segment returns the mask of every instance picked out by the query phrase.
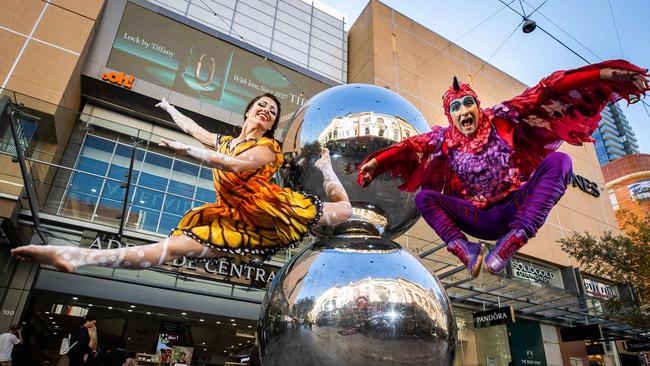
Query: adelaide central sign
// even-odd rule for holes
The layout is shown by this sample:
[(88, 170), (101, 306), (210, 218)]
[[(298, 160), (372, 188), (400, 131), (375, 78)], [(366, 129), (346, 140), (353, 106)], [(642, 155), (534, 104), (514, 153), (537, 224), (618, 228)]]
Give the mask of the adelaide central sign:
[[(267, 265), (257, 266), (250, 265), (243, 263), (235, 263), (223, 258), (216, 258), (201, 262), (191, 258), (182, 257), (169, 262), (163, 263), (160, 267), (171, 272), (175, 272), (194, 277), (199, 277), (208, 278), (231, 283), (259, 288), (267, 288), (275, 276), (276, 273), (279, 268)], [(121, 242), (112, 238), (110, 234), (99, 233), (93, 238), (87, 237), (82, 240), (81, 245), (86, 246), (90, 249), (112, 249), (126, 247), (133, 247), (147, 243), (141, 243)]]

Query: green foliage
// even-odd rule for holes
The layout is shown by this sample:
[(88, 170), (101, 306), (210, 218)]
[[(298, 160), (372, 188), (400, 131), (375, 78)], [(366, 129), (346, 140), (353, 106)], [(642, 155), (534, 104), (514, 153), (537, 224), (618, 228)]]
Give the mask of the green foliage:
[(629, 298), (611, 299), (603, 303), (605, 312), (607, 316), (639, 328), (650, 330), (650, 274), (650, 219), (642, 219), (626, 211), (619, 211), (617, 217), (626, 235), (614, 235), (610, 232), (606, 232), (597, 238), (588, 233), (575, 233), (570, 237), (559, 240), (564, 251), (577, 259), (585, 272), (613, 280), (619, 283), (629, 284), (634, 290), (638, 306)]

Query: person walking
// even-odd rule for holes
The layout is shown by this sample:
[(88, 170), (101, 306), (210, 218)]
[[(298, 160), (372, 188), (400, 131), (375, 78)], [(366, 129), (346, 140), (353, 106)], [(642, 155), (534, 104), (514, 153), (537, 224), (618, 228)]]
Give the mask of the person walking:
[(11, 326), (7, 332), (0, 335), (0, 366), (12, 366), (12, 352), (15, 345), (23, 344), (23, 340), (21, 332), (21, 326), (16, 324)]

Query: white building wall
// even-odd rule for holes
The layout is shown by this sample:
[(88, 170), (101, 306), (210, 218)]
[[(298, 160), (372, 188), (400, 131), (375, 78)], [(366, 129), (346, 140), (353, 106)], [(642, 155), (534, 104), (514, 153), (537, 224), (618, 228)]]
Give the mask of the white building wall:
[(540, 327), (544, 344), (545, 354), (548, 366), (562, 366), (562, 359), (557, 330), (555, 326), (544, 324), (540, 324)]

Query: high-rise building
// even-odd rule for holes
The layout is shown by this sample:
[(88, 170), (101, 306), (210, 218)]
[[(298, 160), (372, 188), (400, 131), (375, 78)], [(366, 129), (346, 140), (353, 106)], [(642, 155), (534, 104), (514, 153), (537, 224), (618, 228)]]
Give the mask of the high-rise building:
[(599, 162), (601, 166), (627, 155), (639, 153), (639, 148), (637, 140), (625, 115), (617, 104), (610, 104), (601, 113), (602, 117), (598, 129), (594, 132), (593, 137), (596, 141), (595, 146)]

